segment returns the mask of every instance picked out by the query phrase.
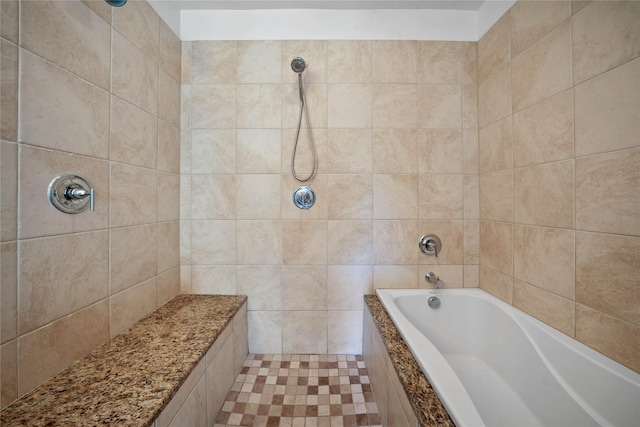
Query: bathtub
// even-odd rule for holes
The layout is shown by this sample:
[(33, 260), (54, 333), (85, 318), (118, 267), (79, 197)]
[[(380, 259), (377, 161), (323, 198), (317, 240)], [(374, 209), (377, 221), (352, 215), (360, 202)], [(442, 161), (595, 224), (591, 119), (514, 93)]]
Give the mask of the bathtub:
[[(411, 290), (379, 290), (377, 295), (456, 425), (461, 426), (517, 427), (524, 426), (612, 426), (633, 427), (640, 426), (640, 375), (479, 289)], [(429, 308), (429, 297), (437, 297), (441, 304), (439, 308)]]

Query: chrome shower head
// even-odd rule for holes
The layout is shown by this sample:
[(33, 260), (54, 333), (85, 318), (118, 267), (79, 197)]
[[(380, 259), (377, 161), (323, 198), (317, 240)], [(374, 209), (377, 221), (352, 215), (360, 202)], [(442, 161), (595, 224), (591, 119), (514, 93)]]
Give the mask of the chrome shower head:
[(306, 61), (303, 58), (299, 57), (295, 57), (292, 61), (291, 63), (291, 67), (294, 72), (298, 74), (300, 74), (306, 69), (307, 65)]

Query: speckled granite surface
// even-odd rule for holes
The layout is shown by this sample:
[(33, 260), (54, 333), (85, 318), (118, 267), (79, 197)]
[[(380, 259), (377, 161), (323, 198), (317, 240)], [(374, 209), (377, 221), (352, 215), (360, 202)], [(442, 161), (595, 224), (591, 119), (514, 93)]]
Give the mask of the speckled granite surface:
[(455, 426), (449, 415), (405, 343), (382, 304), (376, 295), (365, 295), (365, 301), (381, 334), (389, 355), (403, 387), (421, 426)]
[(245, 302), (247, 296), (223, 295), (180, 295), (175, 298), (136, 324), (130, 329), (114, 338), (22, 398), (0, 412), (0, 426), (95, 426), (99, 425), (120, 426), (149, 426), (165, 406), (198, 362)]

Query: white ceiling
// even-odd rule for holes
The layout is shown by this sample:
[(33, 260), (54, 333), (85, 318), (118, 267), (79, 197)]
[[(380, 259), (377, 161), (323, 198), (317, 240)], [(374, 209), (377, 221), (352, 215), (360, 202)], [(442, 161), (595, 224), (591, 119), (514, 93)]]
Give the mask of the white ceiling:
[(516, 0), (148, 0), (152, 6), (182, 40), (329, 39), (367, 39), (456, 40), (477, 41)]

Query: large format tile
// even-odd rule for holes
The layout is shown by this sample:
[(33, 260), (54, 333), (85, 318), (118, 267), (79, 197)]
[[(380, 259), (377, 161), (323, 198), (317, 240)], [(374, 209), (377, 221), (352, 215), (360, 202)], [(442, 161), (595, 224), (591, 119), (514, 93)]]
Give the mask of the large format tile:
[(462, 128), (462, 90), (460, 85), (426, 85), (419, 85), (418, 103), (419, 115), (418, 124), (420, 128), (434, 128), (457, 129)]
[(564, 298), (531, 285), (516, 280), (514, 283), (513, 298), (513, 305), (517, 308), (547, 324), (570, 336), (574, 336), (575, 332), (575, 303), (573, 300)]
[(576, 159), (575, 173), (576, 179), (576, 228), (584, 230), (635, 235), (640, 235), (640, 222), (638, 215), (640, 207), (640, 149), (632, 149)]
[(157, 221), (157, 185), (158, 179), (156, 171), (122, 164), (111, 163), (110, 180), (111, 187), (110, 198), (110, 226), (114, 227), (149, 223)]
[(513, 221), (514, 202), (513, 195), (513, 170), (504, 170), (499, 172), (480, 174), (479, 204), (480, 218), (489, 220), (508, 221)]
[(488, 221), (481, 221), (480, 226), (480, 265), (509, 276), (513, 276), (513, 225), (509, 223), (504, 223)]
[(424, 174), (419, 176), (419, 217), (422, 219), (463, 219), (463, 178), (462, 174)]
[(295, 353), (314, 354), (323, 354), (327, 353), (327, 311), (284, 311), (282, 319), (283, 330), (282, 335), (283, 346), (282, 353), (287, 354)]
[(573, 58), (573, 74), (575, 83), (577, 84), (626, 62), (640, 55), (640, 28), (637, 24), (640, 20), (640, 3), (631, 1), (613, 1), (609, 2), (595, 1), (590, 3), (574, 16), (572, 24)]
[(418, 214), (418, 178), (414, 175), (398, 175), (376, 174), (374, 177), (374, 218), (379, 219), (410, 219), (417, 218)]
[(416, 128), (418, 123), (418, 94), (416, 85), (398, 84), (375, 84), (373, 90), (373, 128)]
[(110, 325), (110, 334), (112, 338), (128, 328), (145, 316), (157, 308), (157, 277), (152, 278), (116, 294), (109, 298), (110, 314), (111, 318)]
[(329, 264), (341, 264), (345, 265), (354, 264), (358, 264), (362, 265), (371, 264), (373, 257), (373, 249), (371, 245), (364, 243), (373, 241), (373, 228), (371, 220), (330, 220), (328, 223), (328, 242), (327, 247)]
[(363, 41), (353, 40), (329, 40), (327, 43), (327, 55), (328, 73), (327, 78), (329, 83), (372, 83), (372, 42), (364, 40)]
[(281, 73), (282, 69), (281, 62), (282, 58), (280, 41), (266, 40), (236, 41), (237, 61), (237, 83), (244, 83), (264, 84), (268, 83), (281, 83)]
[(500, 18), (478, 42), (477, 47), (478, 66), (477, 67), (478, 81), (481, 82), (487, 79), (499, 67), (506, 63), (510, 60), (510, 12), (508, 12)]
[[(414, 129), (373, 129), (373, 173), (416, 173), (420, 163), (415, 155), (418, 150), (418, 131)], [(345, 147), (341, 151), (348, 151)], [(345, 143), (340, 145), (344, 147)]]
[(426, 84), (460, 84), (462, 81), (462, 62), (463, 58), (462, 51), (462, 43), (458, 42), (428, 41), (418, 41), (418, 73), (419, 83)]
[(21, 57), (20, 126), (21, 142), (106, 159), (109, 152), (109, 93), (23, 50)]
[(236, 83), (237, 79), (237, 60), (236, 41), (197, 41), (192, 43), (190, 59), (191, 77), (190, 82), (194, 84), (219, 84)]
[(575, 144), (576, 156), (581, 156), (640, 146), (640, 96), (640, 58), (602, 74), (574, 88), (575, 107)]
[(0, 317), (2, 324), (2, 329), (0, 332), (0, 344), (5, 344), (18, 336), (18, 295), (17, 242), (7, 242), (0, 244), (0, 271), (1, 275), (0, 290)]
[(614, 317), (640, 326), (640, 290), (637, 284), (638, 266), (640, 262), (640, 238), (636, 237), (577, 232), (576, 237), (576, 301)]
[(113, 13), (113, 27), (124, 36), (147, 56), (157, 63), (159, 58), (160, 32), (160, 19), (158, 15), (149, 3), (137, 1), (120, 8), (114, 8)]
[[(1, 67), (0, 82), (2, 94), (0, 101), (0, 107), (2, 110), (2, 114), (0, 118), (0, 139), (14, 142), (18, 140), (18, 136), (19, 96), (19, 51), (18, 46), (6, 40), (2, 39), (0, 42)], [(5, 7), (3, 2), (2, 7)]]
[(509, 11), (511, 19), (510, 24), (510, 34), (511, 56), (515, 57), (570, 17), (571, 9), (571, 1), (551, 1), (547, 2), (531, 1), (519, 1)]
[(332, 84), (328, 86), (327, 98), (328, 116), (328, 127), (333, 128), (361, 128), (371, 127), (372, 123), (372, 105), (373, 95), (371, 85), (365, 84)]
[(512, 117), (508, 116), (479, 130), (479, 166), (480, 172), (491, 172), (513, 168), (513, 140)]
[[(157, 228), (155, 224), (150, 225), (115, 229), (110, 230), (110, 294), (116, 293), (150, 278), (156, 274), (157, 268), (156, 250), (157, 242)], [(132, 258), (136, 262), (131, 262)]]
[(478, 126), (482, 128), (503, 118), (506, 117), (512, 113), (512, 97), (511, 74), (511, 63), (507, 62), (497, 68), (485, 79), (480, 81), (478, 85)]
[(110, 160), (123, 163), (150, 168), (155, 168), (157, 163), (158, 143), (158, 121), (155, 116), (119, 98), (111, 96), (111, 107)]
[[(461, 173), (465, 171), (463, 167), (463, 134), (460, 130), (448, 129), (423, 129), (419, 131), (418, 148), (418, 169), (420, 174), (427, 173), (433, 174), (438, 173)], [(389, 152), (386, 156), (380, 155), (389, 163), (398, 158), (395, 154), (396, 149)], [(415, 149), (411, 153), (407, 153), (404, 157), (408, 157), (415, 161)], [(396, 147), (397, 143), (392, 146)]]
[[(374, 83), (418, 83), (418, 77), (417, 69), (418, 63), (417, 42), (405, 40), (386, 40), (372, 42), (373, 63), (373, 79)], [(397, 65), (402, 63), (402, 67)]]
[(246, 221), (237, 221), (237, 263), (249, 265), (279, 265), (282, 261), (282, 226), (280, 221), (274, 220), (248, 220)]

